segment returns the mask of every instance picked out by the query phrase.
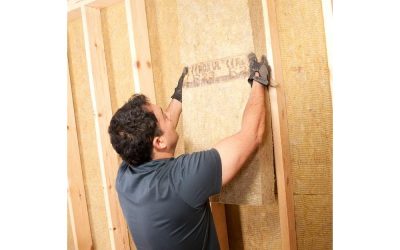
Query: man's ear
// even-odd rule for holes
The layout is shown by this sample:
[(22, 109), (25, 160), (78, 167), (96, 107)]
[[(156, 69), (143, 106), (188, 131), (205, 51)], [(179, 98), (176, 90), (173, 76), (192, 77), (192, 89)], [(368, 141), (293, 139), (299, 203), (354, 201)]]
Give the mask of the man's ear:
[(165, 149), (166, 149), (167, 145), (167, 144), (165, 140), (164, 136), (160, 135), (162, 136), (158, 136), (154, 137), (153, 142), (153, 146), (156, 150), (161, 151)]

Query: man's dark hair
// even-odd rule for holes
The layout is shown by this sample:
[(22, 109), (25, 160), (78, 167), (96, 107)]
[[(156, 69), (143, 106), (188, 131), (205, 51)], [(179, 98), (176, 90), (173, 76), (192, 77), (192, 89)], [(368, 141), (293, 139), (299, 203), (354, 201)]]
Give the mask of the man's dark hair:
[(157, 120), (153, 112), (148, 110), (147, 105), (150, 104), (146, 96), (139, 94), (135, 94), (120, 108), (117, 111), (112, 118), (108, 130), (112, 146), (125, 162), (133, 166), (137, 166), (146, 162), (151, 161), (152, 147), (152, 142), (155, 136), (163, 135), (157, 124)]

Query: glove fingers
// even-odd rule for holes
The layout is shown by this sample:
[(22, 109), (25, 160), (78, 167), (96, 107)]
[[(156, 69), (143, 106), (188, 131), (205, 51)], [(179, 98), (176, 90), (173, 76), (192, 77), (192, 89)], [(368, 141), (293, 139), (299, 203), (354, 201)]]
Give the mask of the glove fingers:
[(188, 67), (186, 66), (185, 66), (182, 72), (183, 77), (184, 76), (187, 75), (188, 71)]
[(259, 65), (256, 55), (254, 53), (250, 53), (248, 56), (249, 62), (249, 67), (250, 73), (254, 73), (254, 71), (258, 71), (260, 65)]
[(249, 62), (253, 61), (257, 61), (257, 57), (256, 57), (255, 53), (251, 52), (253, 53), (248, 54), (248, 58)]
[(265, 55), (262, 55), (260, 64), (263, 64), (267, 66), (268, 68), (268, 63), (267, 59)]
[(265, 65), (265, 67), (262, 67), (264, 72), (266, 72), (263, 74), (265, 74), (268, 81), (269, 83), (270, 77), (270, 73), (271, 69), (269, 63), (268, 65), (268, 61), (265, 55), (263, 55), (261, 59), (262, 62), (260, 63), (263, 65)]
[(184, 77), (185, 77), (188, 72), (188, 67), (184, 67), (184, 68), (178, 82), (177, 88), (182, 88), (183, 84)]
[(262, 76), (267, 76), (268, 74), (268, 69), (266, 65), (264, 64), (263, 63), (260, 67), (259, 72), (261, 77)]

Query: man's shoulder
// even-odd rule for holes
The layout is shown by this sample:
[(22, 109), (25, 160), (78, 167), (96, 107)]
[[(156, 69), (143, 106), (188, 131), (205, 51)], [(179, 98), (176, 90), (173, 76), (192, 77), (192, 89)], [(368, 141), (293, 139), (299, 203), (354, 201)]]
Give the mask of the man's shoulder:
[(214, 148), (210, 148), (210, 149), (201, 150), (189, 153), (186, 153), (182, 154), (175, 158), (176, 160), (184, 158), (199, 157), (203, 157), (214, 156), (219, 155), (218, 151)]
[(190, 153), (183, 154), (175, 158), (177, 164), (194, 164), (198, 163), (202, 161), (206, 162), (221, 161), (220, 156), (218, 152), (215, 148), (210, 148), (212, 149), (203, 150)]

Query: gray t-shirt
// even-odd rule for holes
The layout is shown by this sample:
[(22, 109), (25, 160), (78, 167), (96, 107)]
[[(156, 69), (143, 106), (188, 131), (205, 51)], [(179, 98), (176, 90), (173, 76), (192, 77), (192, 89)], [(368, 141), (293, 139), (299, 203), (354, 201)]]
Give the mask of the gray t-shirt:
[(157, 249), (189, 250), (202, 249), (219, 249), (219, 245), (208, 199), (212, 195), (220, 192), (222, 181), (222, 168), (219, 153), (214, 149), (183, 155), (176, 158), (154, 160), (139, 166), (133, 167), (124, 162), (120, 166), (116, 182), (116, 187), (121, 207), (137, 248), (146, 250)]

